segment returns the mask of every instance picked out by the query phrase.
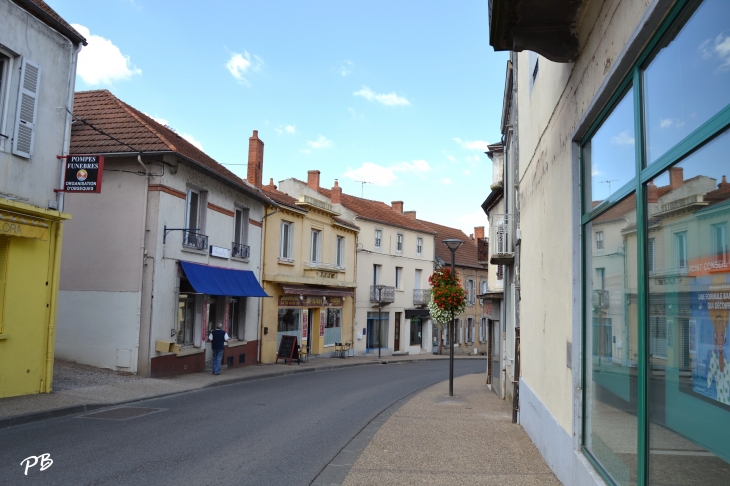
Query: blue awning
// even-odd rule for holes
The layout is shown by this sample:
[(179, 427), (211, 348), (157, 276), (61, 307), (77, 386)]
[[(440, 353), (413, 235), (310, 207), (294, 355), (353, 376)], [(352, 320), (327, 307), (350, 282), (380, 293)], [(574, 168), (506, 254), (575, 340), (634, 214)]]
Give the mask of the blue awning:
[(231, 269), (180, 261), (186, 276), (196, 292), (211, 295), (245, 297), (270, 297), (264, 291), (252, 271)]

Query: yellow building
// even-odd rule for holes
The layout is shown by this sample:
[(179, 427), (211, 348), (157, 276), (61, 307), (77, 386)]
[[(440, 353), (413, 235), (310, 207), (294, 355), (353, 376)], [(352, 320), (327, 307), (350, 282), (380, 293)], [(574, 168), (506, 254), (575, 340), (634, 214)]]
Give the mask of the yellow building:
[(356, 285), (356, 250), (358, 227), (341, 219), (328, 202), (307, 196), (296, 199), (276, 189), (272, 181), (268, 186), (260, 186), (260, 169), (249, 168), (249, 181), (261, 187), (265, 195), (280, 204), (279, 210), (265, 215), (264, 259), (262, 280), (264, 290), (272, 299), (264, 299), (261, 324), (261, 363), (275, 362), (280, 339), (284, 335), (295, 335), (299, 345), (306, 348), (310, 356), (333, 356), (337, 348), (336, 343), (352, 343), (354, 339), (354, 292)]
[(28, 394), (50, 392), (52, 382), (56, 316), (63, 220), (70, 219), (69, 215), (53, 210), (47, 210), (27, 204), (0, 198), (0, 398)]

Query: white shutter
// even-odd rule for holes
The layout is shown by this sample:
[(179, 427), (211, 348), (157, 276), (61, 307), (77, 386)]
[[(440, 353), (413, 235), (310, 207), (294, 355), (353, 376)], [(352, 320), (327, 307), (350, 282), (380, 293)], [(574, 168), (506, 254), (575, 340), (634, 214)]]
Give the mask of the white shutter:
[(41, 71), (39, 65), (24, 58), (22, 59), (20, 85), (17, 107), (12, 153), (19, 156), (30, 158), (33, 151), (37, 109), (37, 103), (39, 91), (39, 83)]

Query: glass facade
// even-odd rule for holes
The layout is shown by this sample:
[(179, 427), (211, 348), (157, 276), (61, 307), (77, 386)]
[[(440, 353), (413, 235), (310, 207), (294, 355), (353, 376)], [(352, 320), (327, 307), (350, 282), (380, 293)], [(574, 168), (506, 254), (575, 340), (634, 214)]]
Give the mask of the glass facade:
[(730, 3), (725, 0), (679, 1), (586, 139), (582, 141), (583, 341), (583, 449), (610, 483), (650, 485), (730, 484), (730, 363), (726, 363), (730, 304), (730, 256), (727, 237), (730, 226), (730, 86)]

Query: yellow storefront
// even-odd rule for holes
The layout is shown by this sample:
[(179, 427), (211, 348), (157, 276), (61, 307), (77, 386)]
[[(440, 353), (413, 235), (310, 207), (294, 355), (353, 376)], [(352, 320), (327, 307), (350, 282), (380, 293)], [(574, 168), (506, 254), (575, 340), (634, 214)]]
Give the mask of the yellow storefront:
[(53, 210), (44, 209), (23, 203), (0, 198), (0, 398), (21, 395), (50, 392), (52, 384), (56, 318), (63, 221), (70, 219), (70, 215)]

